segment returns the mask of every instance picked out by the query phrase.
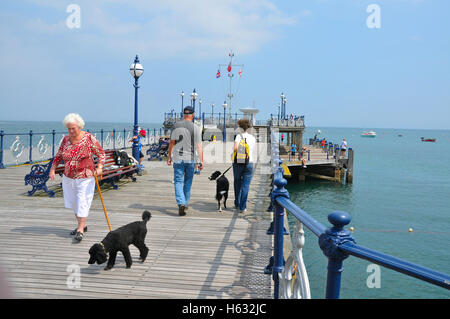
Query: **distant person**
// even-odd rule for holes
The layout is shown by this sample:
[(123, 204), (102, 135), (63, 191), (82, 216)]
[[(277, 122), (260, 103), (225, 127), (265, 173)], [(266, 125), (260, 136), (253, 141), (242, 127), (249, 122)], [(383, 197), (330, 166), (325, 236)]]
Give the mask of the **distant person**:
[[(53, 161), (49, 174), (51, 180), (55, 179), (55, 170), (60, 162), (64, 160), (64, 174), (62, 180), (62, 185), (65, 207), (73, 210), (78, 223), (78, 227), (69, 234), (75, 235), (75, 240), (81, 241), (87, 228), (86, 223), (92, 201), (94, 194), (95, 184), (94, 173), (101, 177), (105, 159), (105, 153), (96, 138), (91, 134), (82, 130), (85, 123), (79, 114), (71, 113), (64, 118), (63, 122), (68, 131), (68, 135), (64, 137), (57, 153)], [(93, 159), (93, 155), (98, 156), (98, 163), (96, 169)]]
[(308, 167), (306, 165), (306, 151), (307, 151), (306, 147), (303, 146), (300, 152), (299, 153), (299, 158), (302, 163), (303, 168), (304, 168)]
[(345, 137), (342, 141), (340, 146), (341, 150), (341, 154), (344, 158), (345, 156), (345, 154), (348, 147)]
[(284, 134), (281, 134), (281, 140), (283, 144), (284, 138)]
[(184, 121), (178, 121), (174, 126), (171, 134), (169, 147), (167, 164), (171, 166), (173, 162), (174, 174), (174, 184), (176, 201), (178, 206), (180, 216), (186, 215), (190, 198), (193, 179), (195, 170), (203, 170), (203, 153), (201, 135), (201, 128), (193, 123), (194, 111), (192, 107), (188, 106), (184, 108)]
[[(242, 119), (238, 121), (239, 130), (242, 132), (237, 134), (235, 138), (233, 150), (233, 170), (234, 180), (235, 208), (239, 209), (240, 213), (245, 213), (246, 209), (248, 194), (250, 185), (254, 170), (254, 162), (253, 153), (256, 143), (256, 138), (251, 134), (247, 132), (251, 125), (248, 119)], [(247, 154), (242, 156), (241, 154)]]
[(296, 150), (297, 150), (297, 146), (294, 142), (291, 146), (291, 155), (294, 156), (295, 156)]
[(321, 147), (324, 149), (326, 141), (324, 137), (323, 140), (321, 142)]
[(133, 142), (136, 140), (137, 140), (139, 148), (139, 164), (142, 168), (142, 163), (144, 156), (144, 155), (142, 152), (142, 147), (141, 138), (145, 138), (146, 134), (146, 131), (142, 129), (141, 129), (138, 134), (138, 136), (133, 136), (132, 139), (129, 140), (129, 142)]

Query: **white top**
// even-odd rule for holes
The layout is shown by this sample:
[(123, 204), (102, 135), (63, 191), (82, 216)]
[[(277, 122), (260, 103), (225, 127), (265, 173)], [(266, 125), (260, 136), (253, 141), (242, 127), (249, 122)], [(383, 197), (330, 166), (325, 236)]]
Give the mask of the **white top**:
[[(256, 144), (256, 138), (252, 135), (246, 132), (244, 133), (242, 133), (243, 138), (245, 139), (249, 147), (249, 163), (254, 163), (255, 161), (255, 157), (254, 153)], [(235, 142), (239, 143), (241, 140), (241, 134), (237, 134), (235, 140)]]
[(346, 141), (342, 141), (341, 145), (341, 149), (342, 149), (346, 150), (347, 148), (347, 142)]

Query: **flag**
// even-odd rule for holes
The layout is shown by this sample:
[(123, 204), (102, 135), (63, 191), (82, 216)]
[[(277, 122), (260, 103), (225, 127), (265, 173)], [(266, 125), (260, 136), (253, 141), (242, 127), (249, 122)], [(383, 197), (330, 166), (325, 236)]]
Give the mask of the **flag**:
[(221, 76), (220, 71), (220, 69), (217, 71), (216, 78), (219, 78)]
[(242, 74), (242, 69), (240, 69), (238, 73), (239, 75), (240, 78)]
[(227, 71), (230, 72), (231, 72), (232, 67), (231, 66), (231, 62), (230, 62), (227, 68)]

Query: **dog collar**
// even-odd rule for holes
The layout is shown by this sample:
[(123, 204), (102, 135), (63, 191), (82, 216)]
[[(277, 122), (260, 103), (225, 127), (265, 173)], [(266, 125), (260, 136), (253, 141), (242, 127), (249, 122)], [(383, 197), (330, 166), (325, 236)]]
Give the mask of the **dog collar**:
[(103, 243), (101, 241), (99, 244), (102, 248), (105, 254), (108, 255), (108, 254)]

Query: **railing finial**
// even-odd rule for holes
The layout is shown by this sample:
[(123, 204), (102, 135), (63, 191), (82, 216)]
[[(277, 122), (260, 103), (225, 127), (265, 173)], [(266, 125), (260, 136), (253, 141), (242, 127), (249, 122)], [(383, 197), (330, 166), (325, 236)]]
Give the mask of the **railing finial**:
[(347, 242), (355, 242), (349, 231), (344, 229), (344, 226), (350, 223), (351, 219), (350, 215), (348, 213), (340, 211), (335, 211), (328, 215), (328, 219), (334, 226), (324, 231), (326, 232), (319, 236), (319, 245), (326, 257), (328, 257), (328, 272), (327, 279), (326, 298), (330, 298), (335, 299), (339, 298), (341, 277), (341, 274), (343, 270), (343, 260), (347, 258), (349, 254), (340, 249), (339, 246)]

